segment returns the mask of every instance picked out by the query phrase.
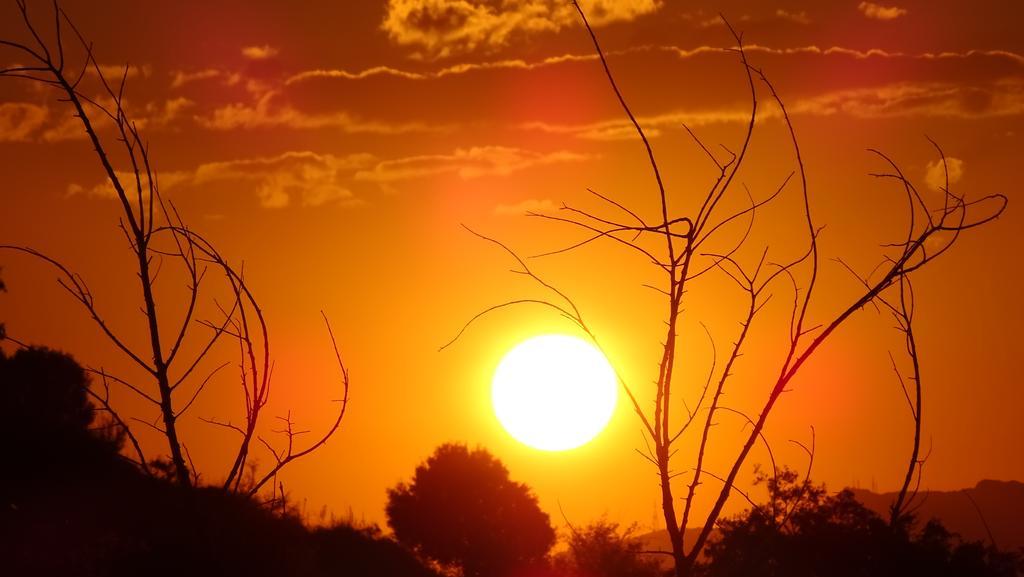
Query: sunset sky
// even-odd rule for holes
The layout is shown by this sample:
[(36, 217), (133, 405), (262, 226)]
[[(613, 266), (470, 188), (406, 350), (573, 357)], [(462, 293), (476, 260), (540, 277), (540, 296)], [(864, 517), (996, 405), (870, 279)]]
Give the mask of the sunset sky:
[[(605, 211), (588, 187), (654, 218), (658, 194), (641, 145), (621, 111), (571, 4), (560, 0), (471, 0), (142, 2), (67, 0), (65, 7), (112, 78), (127, 64), (127, 108), (149, 139), (162, 190), (189, 222), (243, 269), (269, 321), (276, 370), (268, 415), (290, 414), (316, 432), (331, 423), (339, 376), (319, 310), (327, 312), (352, 375), (352, 401), (341, 429), (326, 448), (294, 465), (283, 481), (314, 517), (320, 509), (382, 524), (386, 489), (406, 477), (439, 444), (453, 440), (488, 448), (534, 490), (555, 523), (598, 518), (659, 526), (656, 471), (633, 449), (643, 448), (639, 422), (622, 398), (608, 428), (590, 444), (561, 454), (529, 449), (504, 433), (490, 408), (490, 377), (504, 352), (531, 335), (578, 331), (550, 311), (529, 307), (495, 313), (439, 353), (470, 317), (494, 303), (543, 296), (498, 248), (471, 235), (460, 224), (500, 240), (527, 257), (582, 241), (579, 230), (523, 215), (528, 211), (556, 214), (562, 203)], [(835, 259), (867, 275), (906, 230), (903, 189), (868, 175), (886, 168), (865, 149), (880, 148), (941, 207), (939, 163), (927, 135), (947, 153), (953, 189), (971, 199), (998, 192), (1010, 197), (1004, 217), (965, 236), (953, 250), (915, 277), (918, 337), (925, 381), (923, 488), (972, 487), (979, 479), (1024, 479), (1021, 362), (1023, 214), (1019, 172), (1024, 157), (1024, 3), (1001, 0), (863, 2), (658, 0), (591, 0), (581, 3), (590, 14), (621, 88), (651, 139), (679, 213), (696, 210), (715, 169), (682, 128), (685, 123), (710, 145), (738, 148), (750, 112), (746, 80), (719, 12), (743, 33), (750, 61), (765, 70), (786, 103), (802, 145), (822, 254), (822, 278), (811, 321), (822, 322), (857, 298), (858, 282)], [(139, 343), (144, 333), (131, 257), (117, 225), (118, 209), (79, 123), (54, 92), (18, 79), (0, 78), (0, 243), (31, 246), (59, 259), (83, 276), (110, 322)], [(906, 363), (892, 318), (867, 307), (830, 339), (783, 398), (765, 431), (779, 462), (804, 470), (807, 456), (790, 439), (808, 443), (816, 430), (814, 478), (829, 485), (896, 490), (905, 471), (914, 426), (887, 353)], [(663, 302), (642, 284), (661, 281), (654, 267), (610, 243), (594, 243), (571, 253), (530, 260), (539, 274), (573, 297), (603, 343), (610, 361), (649, 404), (662, 335)], [(82, 362), (132, 377), (129, 367), (55, 281), (54, 271), (24, 256), (1, 253), (0, 319), (12, 337), (69, 351)], [(686, 307), (678, 394), (694, 400), (712, 361), (705, 323), (721, 351), (734, 338), (742, 310), (728, 280), (708, 278)], [(223, 476), (234, 437), (198, 417), (238, 418), (237, 374), (225, 370), (182, 422), (186, 444), (208, 482)], [(729, 406), (750, 411), (760, 407), (779, 369), (778, 346), (792, 294), (779, 286), (778, 309), (768, 309), (737, 369)], [(795, 167), (777, 108), (764, 107), (742, 179), (757, 199), (769, 195)], [(791, 185), (757, 222), (750, 242), (785, 259), (800, 253), (801, 214), (792, 210), (799, 190)], [(723, 413), (714, 432), (710, 470), (721, 470), (735, 457), (745, 422)], [(27, 39), (14, 3), (0, 7), (0, 38)], [(171, 276), (160, 293), (169, 315), (184, 304)], [(748, 460), (742, 483), (769, 457), (759, 446)], [(680, 470), (692, 465), (690, 438), (675, 459)], [(30, 2), (31, 12), (49, 24), (49, 2)], [(157, 453), (160, 439), (140, 424), (137, 432)], [(12, 52), (0, 50), (0, 66), (18, 62)], [(718, 490), (709, 478), (700, 506)], [(157, 415), (139, 407), (132, 415), (150, 421)]]

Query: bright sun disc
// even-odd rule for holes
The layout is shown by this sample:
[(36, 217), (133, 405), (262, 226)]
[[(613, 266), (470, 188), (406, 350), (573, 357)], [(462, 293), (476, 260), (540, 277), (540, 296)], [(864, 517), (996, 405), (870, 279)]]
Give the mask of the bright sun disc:
[(579, 338), (563, 335), (543, 335), (526, 340), (507, 353), (496, 368), (492, 384), (492, 400), (496, 416), (506, 430), (520, 442), (541, 450), (557, 451), (575, 448), (588, 442), (604, 429), (614, 410), (617, 400), (617, 376), (604, 355), (594, 346)]

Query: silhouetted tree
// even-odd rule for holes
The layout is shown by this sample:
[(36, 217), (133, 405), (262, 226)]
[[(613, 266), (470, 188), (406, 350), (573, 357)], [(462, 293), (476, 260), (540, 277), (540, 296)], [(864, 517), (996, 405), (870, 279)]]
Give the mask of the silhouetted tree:
[(123, 440), (119, 427), (113, 422), (96, 419), (97, 411), (88, 396), (89, 379), (82, 367), (69, 355), (40, 347), (18, 349), (10, 357), (0, 349), (0, 456), (0, 469), (5, 482), (29, 480), (57, 472), (73, 475), (79, 468), (102, 466), (116, 459)]
[(410, 483), (401, 483), (388, 491), (387, 518), (397, 540), (441, 565), (461, 567), (464, 577), (506, 577), (540, 564), (556, 539), (548, 517), (539, 507), (535, 497), (526, 485), (511, 480), (504, 465), (484, 449), (470, 450), (462, 444), (446, 444), (439, 447), (425, 462), (418, 466)]
[[(724, 21), (736, 44), (734, 51), (749, 94), (750, 112), (739, 146), (723, 147), (724, 153), (715, 153), (691, 130), (684, 126), (715, 176), (692, 192), (670, 193), (648, 136), (616, 81), (605, 54), (579, 3), (573, 0), (616, 99), (637, 136), (650, 169), (652, 194), (658, 209), (649, 213), (591, 190), (606, 211), (590, 211), (563, 204), (561, 214), (528, 213), (534, 217), (569, 225), (583, 235), (538, 256), (561, 255), (598, 241), (610, 241), (651, 266), (660, 282), (637, 281), (647, 289), (654, 289), (663, 298), (664, 332), (659, 334), (652, 409), (620, 374), (620, 381), (639, 420), (645, 439), (644, 457), (654, 465), (659, 481), (662, 513), (678, 577), (688, 577), (710, 537), (754, 445), (764, 440), (765, 425), (779, 400), (809, 360), (834, 333), (861, 309), (905, 288), (908, 278), (949, 250), (966, 232), (996, 220), (1004, 212), (1008, 199), (1000, 193), (971, 200), (952, 190), (947, 179), (940, 202), (929, 202), (889, 156), (872, 149), (886, 168), (872, 177), (893, 182), (904, 196), (908, 212), (906, 232), (884, 247), (879, 266), (859, 279), (863, 285), (850, 301), (816, 319), (820, 261), (818, 238), (822, 228), (813, 217), (810, 187), (797, 134), (784, 103), (766, 74), (749, 62), (742, 35)], [(679, 355), (684, 337), (683, 314), (694, 288), (713, 276), (736, 286), (743, 298), (733, 315), (739, 324), (723, 354), (713, 353), (706, 376), (690, 382), (682, 382), (696, 360)], [(785, 304), (781, 352), (772, 363), (758, 368), (764, 399), (750, 415), (723, 404), (746, 345), (772, 296)], [(758, 120), (763, 98), (774, 104), (792, 154), (794, 170), (778, 178), (778, 186), (756, 196), (737, 175), (747, 162), (755, 128), (768, 124)], [(535, 304), (557, 312), (600, 346), (600, 339), (570, 296), (532, 270), (526, 260), (500, 241), (477, 234), (505, 251), (520, 267), (514, 271), (534, 281), (545, 296), (516, 299), (492, 306), (470, 318), (452, 341), (485, 314), (515, 305)], [(781, 195), (793, 181), (797, 189), (792, 205), (797, 207), (791, 221), (775, 223), (759, 247), (751, 234), (756, 213)], [(711, 478), (717, 479), (711, 503), (693, 543), (684, 543), (684, 529), (694, 524), (697, 491)], [(723, 414), (739, 415), (744, 427), (738, 447), (720, 447), (712, 430)], [(708, 471), (708, 454), (735, 454), (722, 472)], [(800, 231), (802, 247), (781, 255), (778, 246), (789, 245), (786, 231)], [(910, 475), (919, 465), (917, 442), (910, 460)], [(693, 438), (692, 450), (682, 450), (685, 436)], [(946, 157), (940, 147), (932, 142), (944, 166)], [(713, 351), (718, 349), (706, 326)], [(904, 498), (893, 507), (904, 510)], [(681, 458), (689, 459), (685, 467), (678, 465)]]
[(815, 486), (808, 480), (799, 481), (795, 472), (783, 469), (776, 476), (760, 475), (758, 482), (767, 485), (769, 500), (738, 516), (719, 522), (720, 537), (712, 541), (707, 549), (708, 561), (702, 571), (709, 577), (790, 577), (847, 576), (902, 577), (909, 575), (960, 577), (1015, 577), (1019, 560), (1016, 556), (976, 543), (962, 543), (936, 521), (931, 521), (917, 532), (911, 516), (903, 516), (898, 524), (890, 523), (857, 501), (848, 489), (829, 496), (824, 486)]
[[(117, 376), (102, 368), (87, 367), (101, 382), (105, 393), (92, 395), (120, 426), (132, 444), (134, 462), (145, 472), (155, 474), (167, 469), (180, 485), (191, 486), (198, 481), (200, 473), (194, 469), (178, 425), (205, 387), (230, 362), (215, 363), (210, 356), (221, 339), (236, 340), (243, 403), (241, 423), (215, 418), (203, 419), (239, 435), (237, 448), (217, 474), (224, 489), (254, 494), (274, 479), (283, 467), (323, 446), (338, 429), (347, 407), (349, 378), (328, 324), (328, 330), (342, 374), (338, 416), (322, 435), (304, 447), (294, 442), (298, 432), (289, 414), (279, 431), (287, 438), (280, 450), (259, 435), (260, 419), (271, 390), (270, 340), (262, 309), (240, 270), (229, 263), (209, 240), (185, 224), (175, 206), (161, 196), (149, 146), (125, 108), (126, 67), (118, 83), (109, 82), (89, 43), (56, 1), (51, 14), (38, 25), (30, 15), (27, 1), (15, 0), (29, 38), (26, 42), (0, 39), (11, 66), (0, 67), (0, 78), (26, 79), (55, 90), (78, 118), (120, 208), (119, 226), (124, 235), (138, 280), (139, 302), (128, 306), (141, 308), (141, 342), (135, 342), (108, 321), (84, 278), (56, 259), (29, 247), (0, 244), (0, 248), (27, 254), (56, 268), (60, 284), (85, 310), (116, 351), (144, 377)], [(167, 443), (159, 458), (148, 459), (127, 421), (109, 404), (108, 386), (120, 386), (143, 401), (158, 417), (137, 420), (160, 431)], [(252, 445), (264, 446), (273, 460), (269, 468), (247, 478), (253, 460)], [(159, 307), (157, 289), (158, 276), (186, 288)], [(223, 282), (220, 289), (211, 288), (208, 272)], [(196, 318), (209, 310), (213, 320)], [(77, 70), (72, 62), (83, 62)]]
[(556, 557), (554, 563), (557, 576), (564, 577), (660, 577), (663, 573), (657, 560), (643, 553), (643, 544), (632, 536), (636, 528), (630, 527), (620, 531), (618, 524), (604, 520), (600, 520), (582, 528), (570, 527), (567, 550)]

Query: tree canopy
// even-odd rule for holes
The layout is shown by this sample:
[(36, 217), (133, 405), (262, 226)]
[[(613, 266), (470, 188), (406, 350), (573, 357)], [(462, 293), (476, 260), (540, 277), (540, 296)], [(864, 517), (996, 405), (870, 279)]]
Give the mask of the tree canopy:
[(10, 356), (0, 351), (0, 445), (7, 463), (22, 476), (56, 467), (67, 468), (83, 464), (93, 465), (115, 459), (121, 444), (119, 430), (110, 423), (96, 422), (95, 410), (88, 397), (89, 379), (80, 365), (70, 355), (42, 347), (19, 349)]
[(526, 485), (511, 480), (505, 466), (487, 451), (479, 448), (472, 450), (461, 444), (446, 444), (441, 446), (423, 463), (417, 467), (411, 483), (402, 482), (388, 491), (387, 519), (397, 539), (426, 557), (444, 565), (461, 568), (465, 577), (504, 577), (541, 563), (555, 541), (555, 534), (547, 514), (540, 509), (535, 497)]

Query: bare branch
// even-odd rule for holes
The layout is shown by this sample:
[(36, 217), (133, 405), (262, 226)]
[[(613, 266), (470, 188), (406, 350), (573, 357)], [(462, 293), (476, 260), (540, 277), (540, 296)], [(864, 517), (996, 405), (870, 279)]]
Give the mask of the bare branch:
[(343, 396), (340, 400), (340, 407), (336, 419), (332, 425), (319, 440), (299, 452), (293, 452), (291, 443), (296, 433), (289, 433), (289, 447), (286, 455), (278, 460), (276, 465), (249, 489), (250, 496), (256, 494), (265, 483), (275, 477), (279, 471), (293, 461), (313, 452), (325, 444), (337, 431), (345, 415), (348, 406), (350, 382), (349, 371), (344, 364), (341, 356), (329, 321), (325, 313), (321, 311), (342, 376), (342, 388)]

